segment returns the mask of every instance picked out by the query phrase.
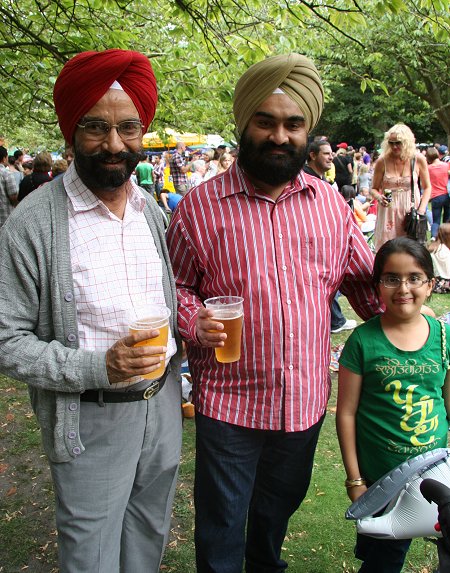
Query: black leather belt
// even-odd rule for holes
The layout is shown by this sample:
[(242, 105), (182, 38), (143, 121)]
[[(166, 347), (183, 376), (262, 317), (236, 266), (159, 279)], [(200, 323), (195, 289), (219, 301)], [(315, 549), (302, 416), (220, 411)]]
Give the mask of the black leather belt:
[(114, 403), (131, 402), (150, 399), (160, 392), (164, 385), (170, 368), (168, 367), (161, 378), (152, 382), (147, 388), (139, 391), (106, 391), (102, 389), (98, 390), (87, 390), (80, 395), (80, 401), (94, 402), (98, 402), (100, 405), (104, 403)]

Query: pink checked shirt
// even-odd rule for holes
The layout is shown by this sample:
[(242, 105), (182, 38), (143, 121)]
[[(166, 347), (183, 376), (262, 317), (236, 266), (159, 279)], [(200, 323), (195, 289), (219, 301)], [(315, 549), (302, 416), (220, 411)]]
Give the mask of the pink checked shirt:
[[(326, 183), (302, 172), (276, 201), (258, 192), (235, 162), (229, 170), (193, 189), (180, 203), (173, 217), (168, 233), (168, 243), (178, 289), (180, 334), (189, 342), (188, 353), (196, 406), (203, 415), (249, 428), (294, 431), (307, 429), (319, 420), (325, 410), (330, 391), (330, 304), (338, 288), (347, 295), (358, 314), (365, 319), (381, 311), (375, 291), (370, 285), (373, 257), (344, 199)], [(214, 350), (200, 347), (196, 338), (195, 325), (197, 312), (206, 298), (221, 295), (244, 296), (244, 324), (241, 360), (231, 364), (219, 364), (214, 357)]]
[[(139, 308), (152, 303), (165, 304), (162, 282), (162, 265), (151, 232), (144, 214), (145, 200), (142, 194), (134, 184), (130, 182), (127, 205), (123, 219), (117, 217), (86, 187), (78, 176), (72, 163), (64, 176), (64, 183), (68, 198), (70, 248), (79, 334), (80, 347), (87, 350), (106, 351), (119, 339), (127, 335), (129, 322), (135, 319)], [(166, 363), (176, 351), (175, 340), (170, 335)], [(114, 389), (137, 383), (141, 378), (135, 378), (123, 383), (114, 384)]]

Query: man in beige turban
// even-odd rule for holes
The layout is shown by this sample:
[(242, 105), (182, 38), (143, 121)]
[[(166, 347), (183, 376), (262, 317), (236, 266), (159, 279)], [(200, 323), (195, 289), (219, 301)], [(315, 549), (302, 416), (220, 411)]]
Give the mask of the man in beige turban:
[[(338, 288), (346, 296), (364, 320), (381, 310), (371, 282), (372, 255), (344, 199), (326, 182), (302, 172), (308, 136), (319, 120), (323, 105), (323, 89), (315, 65), (303, 55), (290, 54), (271, 57), (251, 67), (237, 82), (233, 110), (241, 138), (238, 160), (226, 171), (193, 189), (179, 204), (168, 231), (168, 244), (176, 279), (179, 305), (178, 327), (187, 344), (196, 414), (195, 540), (198, 573), (241, 573), (244, 559), (246, 573), (280, 573), (288, 566), (280, 555), (290, 516), (298, 509), (308, 489), (316, 444), (329, 396), (330, 304)], [(232, 362), (224, 362), (215, 357), (215, 349), (228, 346), (230, 320), (213, 318), (214, 314), (202, 306), (206, 298), (227, 295), (243, 298), (242, 338)]]

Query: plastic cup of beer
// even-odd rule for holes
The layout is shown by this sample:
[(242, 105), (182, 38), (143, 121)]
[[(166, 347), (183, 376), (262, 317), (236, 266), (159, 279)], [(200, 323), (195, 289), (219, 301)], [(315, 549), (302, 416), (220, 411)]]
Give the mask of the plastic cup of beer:
[(213, 311), (213, 318), (224, 325), (223, 332), (227, 334), (227, 338), (224, 342), (224, 347), (215, 347), (215, 354), (217, 362), (226, 363), (231, 363), (239, 360), (241, 352), (241, 340), (243, 320), (243, 298), (234, 296), (220, 296), (207, 299), (203, 302), (206, 308)]
[[(134, 345), (135, 347), (146, 346), (162, 346), (167, 347), (168, 342), (170, 309), (163, 305), (148, 305), (137, 312), (137, 319), (131, 322), (129, 326), (129, 330), (130, 334), (145, 330), (150, 330), (155, 329), (159, 330), (159, 335), (155, 338), (147, 339), (139, 342)], [(150, 373), (142, 376), (143, 378), (151, 380), (159, 378), (164, 374), (165, 368), (165, 355), (158, 368)]]

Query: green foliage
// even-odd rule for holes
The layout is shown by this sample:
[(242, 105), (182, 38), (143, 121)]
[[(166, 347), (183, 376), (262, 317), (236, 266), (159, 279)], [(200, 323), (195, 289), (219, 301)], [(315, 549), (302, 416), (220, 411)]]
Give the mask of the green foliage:
[[(233, 137), (231, 99), (236, 80), (249, 65), (269, 55), (296, 50), (311, 56), (318, 64), (324, 80), (327, 102), (335, 102), (340, 95), (339, 84), (357, 83), (368, 103), (376, 101), (368, 96), (374, 92), (379, 110), (370, 108), (375, 118), (385, 108), (394, 107), (419, 110), (415, 100), (427, 103), (419, 111), (419, 123), (429, 123), (433, 113), (446, 134), (450, 134), (448, 73), (449, 19), (446, 0), (366, 0), (363, 4), (348, 0), (337, 0), (332, 3), (251, 0), (241, 3), (230, 0), (141, 0), (43, 0), (21, 0), (19, 13), (17, 2), (4, 0), (0, 13), (0, 52), (3, 57), (0, 72), (0, 93), (3, 105), (0, 131), (7, 134), (11, 143), (36, 150), (36, 145), (54, 149), (63, 145), (56, 123), (52, 100), (53, 84), (64, 62), (78, 52), (116, 47), (140, 50), (151, 58), (159, 83), (160, 103), (152, 129), (161, 133), (166, 126), (184, 131), (219, 132), (226, 138)], [(373, 140), (377, 136), (379, 119), (363, 123)], [(347, 120), (354, 111), (347, 105)], [(348, 136), (344, 129), (340, 137)]]

